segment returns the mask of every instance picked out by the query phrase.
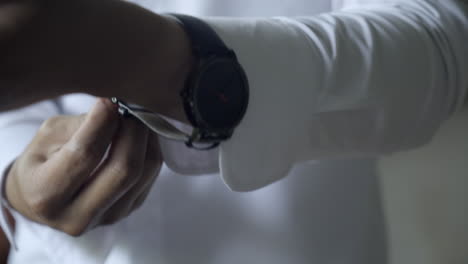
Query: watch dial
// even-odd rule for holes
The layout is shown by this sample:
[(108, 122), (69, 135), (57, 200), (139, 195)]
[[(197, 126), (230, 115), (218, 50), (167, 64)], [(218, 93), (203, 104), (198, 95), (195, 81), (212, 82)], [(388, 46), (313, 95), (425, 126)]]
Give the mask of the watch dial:
[(231, 59), (215, 59), (206, 66), (199, 77), (199, 81), (197, 86), (194, 91), (194, 96), (198, 117), (202, 121), (204, 126), (215, 129), (232, 129), (240, 122), (246, 110), (248, 99), (248, 86), (245, 75), (239, 65)]

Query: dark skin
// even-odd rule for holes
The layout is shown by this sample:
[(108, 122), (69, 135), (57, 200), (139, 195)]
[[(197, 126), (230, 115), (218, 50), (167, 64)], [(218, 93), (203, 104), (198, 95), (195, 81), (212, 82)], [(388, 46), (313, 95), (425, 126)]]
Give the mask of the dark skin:
[(76, 0), (70, 1), (46, 0), (9, 0), (0, 5), (0, 14), (6, 13), (11, 21), (0, 28), (0, 111), (16, 108), (41, 100), (53, 98), (64, 94), (82, 92), (101, 97), (117, 96), (128, 101), (140, 104), (158, 112), (184, 121), (184, 117), (178, 93), (182, 87), (192, 65), (190, 43), (183, 30), (177, 23), (132, 4), (115, 0)]
[[(0, 0), (0, 112), (70, 93), (85, 93), (104, 98), (115, 96), (127, 101), (139, 104), (158, 113), (186, 122), (179, 94), (193, 65), (189, 39), (182, 28), (174, 21), (127, 2), (115, 0)], [(13, 208), (31, 220), (45, 224), (74, 236), (78, 236), (99, 225), (111, 224), (125, 217), (141, 205), (157, 175), (162, 161), (157, 140), (142, 126), (133, 120), (119, 118), (113, 106), (101, 100), (90, 113), (84, 116), (64, 116), (48, 120), (22, 155), (16, 160), (7, 174), (6, 189), (6, 198)], [(0, 237), (0, 259), (6, 262), (9, 245), (3, 233)], [(91, 175), (109, 144), (113, 146), (112, 155)], [(68, 164), (74, 168), (76, 182), (70, 182)], [(58, 136), (54, 131), (71, 131)], [(138, 161), (133, 158), (136, 154), (143, 155)], [(80, 170), (73, 164), (80, 164)], [(34, 174), (34, 184), (30, 184)], [(95, 159), (85, 159), (91, 156)]]

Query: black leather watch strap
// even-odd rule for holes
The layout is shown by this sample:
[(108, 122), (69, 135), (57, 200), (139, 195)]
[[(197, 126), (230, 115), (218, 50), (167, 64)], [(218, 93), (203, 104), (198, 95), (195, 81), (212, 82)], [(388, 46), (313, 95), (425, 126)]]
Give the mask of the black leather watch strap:
[(197, 18), (191, 16), (179, 14), (169, 14), (178, 20), (182, 24), (186, 31), (192, 42), (192, 46), (196, 55), (202, 57), (206, 57), (212, 55), (222, 56), (223, 55), (229, 55), (234, 54), (232, 50), (228, 48), (215, 31), (207, 24), (203, 21)]
[[(198, 18), (186, 15), (178, 14), (171, 14), (169, 15), (181, 24), (191, 41), (192, 51), (198, 62), (196, 69), (188, 79), (196, 79), (205, 73), (204, 67), (208, 64), (213, 63), (213, 59), (218, 63), (222, 60), (230, 61), (234, 70), (233, 64), (238, 65), (235, 70), (240, 72), (233, 76), (240, 75), (241, 70), (234, 51), (227, 46), (210, 25)], [(194, 132), (186, 146), (193, 147), (193, 142), (208, 142), (212, 143), (216, 146), (222, 141), (229, 139), (233, 132), (234, 127), (227, 129), (215, 129), (205, 122), (201, 120), (196, 104), (194, 101), (194, 86), (189, 84), (180, 92), (184, 102), (184, 107), (187, 117), (194, 127)], [(206, 86), (202, 89), (212, 89)], [(213, 110), (218, 111), (215, 107)]]

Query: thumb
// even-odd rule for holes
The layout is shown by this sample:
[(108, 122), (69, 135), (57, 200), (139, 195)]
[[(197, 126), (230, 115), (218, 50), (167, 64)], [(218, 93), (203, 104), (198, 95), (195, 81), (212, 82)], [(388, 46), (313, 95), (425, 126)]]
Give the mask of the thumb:
[(103, 98), (99, 98), (88, 114), (82, 117), (83, 121), (69, 143), (75, 145), (80, 148), (91, 148), (95, 149), (97, 145), (103, 145), (107, 146), (111, 141), (117, 129), (119, 121), (119, 117), (116, 105), (113, 104), (110, 100)]

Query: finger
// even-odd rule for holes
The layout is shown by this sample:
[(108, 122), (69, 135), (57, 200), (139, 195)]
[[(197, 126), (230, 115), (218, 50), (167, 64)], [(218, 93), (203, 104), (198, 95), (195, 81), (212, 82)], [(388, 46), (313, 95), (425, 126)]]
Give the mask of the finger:
[(96, 226), (101, 225), (110, 225), (115, 223), (124, 218), (129, 216), (133, 212), (141, 206), (146, 199), (150, 192), (157, 178), (157, 174), (155, 173), (156, 176), (151, 179), (145, 185), (143, 189), (136, 193), (133, 193), (133, 195), (137, 194), (137, 196), (130, 199), (127, 197), (123, 197), (104, 213), (102, 217), (96, 222)]
[(147, 185), (144, 190), (134, 201), (132, 205), (131, 210), (132, 212), (140, 208), (143, 204), (147, 197), (151, 191), (155, 182), (157, 178), (156, 176), (149, 185), (148, 183), (148, 187)]
[(100, 99), (86, 116), (76, 132), (67, 143), (50, 158), (40, 169), (40, 176), (48, 178), (36, 181), (44, 183), (44, 193), (50, 193), (54, 197), (47, 197), (49, 203), (54, 203), (54, 199), (58, 203), (66, 203), (88, 178), (92, 172), (100, 162), (108, 147), (117, 129), (119, 117), (115, 109), (109, 100)]
[(137, 200), (144, 201), (152, 187), (159, 173), (162, 162), (162, 156), (160, 152), (157, 136), (154, 134), (150, 134), (145, 159), (145, 163), (142, 177), (139, 180), (133, 187), (107, 210), (101, 220), (100, 223), (104, 225), (112, 224), (121, 219), (127, 216), (136, 209), (135, 204)]
[(59, 115), (50, 118), (44, 121), (26, 150), (29, 155), (26, 155), (31, 162), (37, 165), (44, 163), (59, 150), (60, 150), (65, 143), (69, 141), (72, 136), (78, 129), (84, 119), (84, 115), (72, 116)]
[[(117, 107), (109, 100), (104, 98), (100, 98), (92, 109), (86, 116), (85, 120), (68, 144), (70, 148), (76, 148), (81, 149), (92, 148), (97, 144), (107, 146), (110, 142), (117, 129), (118, 125), (119, 116), (117, 113)], [(106, 137), (107, 144), (102, 142), (102, 137)]]
[[(153, 136), (151, 142), (153, 144), (149, 144), (149, 148), (147, 152), (148, 153), (149, 151), (149, 158), (147, 158), (146, 162), (150, 164), (156, 164), (160, 165), (156, 168), (156, 170), (154, 174), (155, 177), (153, 178), (151, 183), (146, 186), (144, 190), (140, 194), (134, 201), (132, 207), (132, 211), (137, 209), (141, 206), (152, 189), (152, 188), (160, 173), (161, 168), (163, 163), (163, 158), (160, 147), (158, 137), (156, 134), (152, 134)], [(152, 157), (156, 157), (157, 158), (152, 158)]]
[(132, 118), (128, 118), (121, 122), (120, 128), (110, 149), (108, 158), (97, 170), (92, 180), (81, 192), (76, 198), (73, 203), (73, 210), (80, 212), (86, 217), (91, 220), (106, 210), (117, 200), (136, 184), (142, 175), (143, 171), (148, 134), (148, 129), (138, 121)]

